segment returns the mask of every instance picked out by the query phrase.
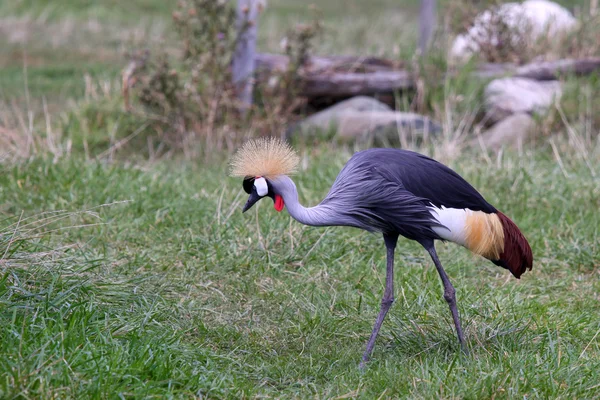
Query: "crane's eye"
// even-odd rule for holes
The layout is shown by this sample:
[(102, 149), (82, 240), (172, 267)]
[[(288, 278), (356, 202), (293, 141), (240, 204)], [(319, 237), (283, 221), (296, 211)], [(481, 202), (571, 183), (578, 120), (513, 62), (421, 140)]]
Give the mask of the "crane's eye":
[(246, 193), (249, 194), (252, 192), (254, 184), (255, 178), (253, 177), (249, 177), (243, 180), (243, 188)]

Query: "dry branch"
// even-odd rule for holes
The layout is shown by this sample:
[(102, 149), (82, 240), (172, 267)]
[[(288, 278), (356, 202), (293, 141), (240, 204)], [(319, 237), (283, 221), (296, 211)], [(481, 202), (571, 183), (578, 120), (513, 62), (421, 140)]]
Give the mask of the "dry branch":
[(236, 87), (236, 91), (241, 107), (240, 111), (243, 113), (252, 105), (252, 92), (253, 84), (252, 77), (254, 73), (258, 17), (260, 9), (258, 2), (255, 0), (238, 0), (237, 9), (237, 29), (240, 35), (236, 48), (232, 64), (232, 72), (233, 82)]

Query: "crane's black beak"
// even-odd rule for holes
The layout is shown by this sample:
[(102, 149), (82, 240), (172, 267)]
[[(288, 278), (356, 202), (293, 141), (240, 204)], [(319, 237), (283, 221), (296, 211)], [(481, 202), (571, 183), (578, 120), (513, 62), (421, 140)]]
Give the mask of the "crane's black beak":
[(252, 207), (255, 203), (259, 201), (262, 197), (257, 194), (256, 189), (253, 189), (242, 211), (243, 213), (245, 212)]

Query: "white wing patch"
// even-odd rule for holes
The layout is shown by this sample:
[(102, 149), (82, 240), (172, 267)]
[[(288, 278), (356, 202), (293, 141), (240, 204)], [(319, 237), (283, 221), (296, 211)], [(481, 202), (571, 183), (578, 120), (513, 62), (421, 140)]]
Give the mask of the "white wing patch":
[(466, 221), (467, 217), (472, 211), (468, 209), (447, 208), (443, 206), (439, 208), (433, 206), (429, 207), (431, 215), (441, 224), (445, 227), (433, 227), (434, 232), (438, 234), (442, 238), (446, 240), (451, 241), (466, 247), (467, 234), (466, 227)]
[(254, 182), (254, 186), (256, 187), (257, 193), (261, 197), (266, 195), (268, 192), (268, 186), (266, 181), (265, 178), (261, 177), (260, 178), (256, 178)]

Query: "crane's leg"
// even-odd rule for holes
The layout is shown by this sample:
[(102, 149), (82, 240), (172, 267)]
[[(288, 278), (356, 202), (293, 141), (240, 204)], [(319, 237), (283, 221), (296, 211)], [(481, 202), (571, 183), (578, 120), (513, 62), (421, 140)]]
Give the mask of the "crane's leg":
[(448, 304), (452, 314), (457, 333), (458, 339), (463, 350), (465, 350), (465, 341), (460, 322), (456, 301), (455, 290), (442, 266), (437, 255), (433, 241), (431, 241), (431, 244), (423, 245), (429, 253), (434, 263), (442, 281), (444, 288), (444, 298)]
[(386, 278), (384, 294), (381, 303), (380, 311), (376, 320), (370, 337), (358, 368), (363, 369), (371, 354), (379, 331), (388, 311), (394, 301), (393, 285), (394, 273), (393, 275), (394, 257), (394, 253), (397, 243), (398, 235), (392, 236), (388, 235), (384, 235), (384, 239), (387, 251), (387, 255)]

